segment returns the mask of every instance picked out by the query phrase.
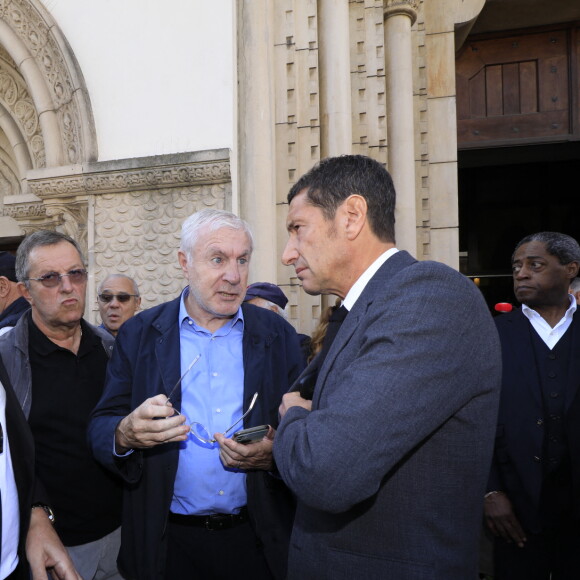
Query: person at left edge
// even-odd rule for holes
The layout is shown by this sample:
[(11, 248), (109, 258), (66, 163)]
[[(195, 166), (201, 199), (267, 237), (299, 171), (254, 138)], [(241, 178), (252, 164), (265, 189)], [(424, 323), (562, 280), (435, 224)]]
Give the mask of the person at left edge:
[(0, 336), (10, 330), (16, 323), (25, 311), (27, 311), (30, 307), (27, 301), (21, 294), (18, 285), (15, 270), (15, 257), (10, 253), (6, 251), (0, 251)]
[[(105, 394), (95, 409), (89, 428), (89, 440), (96, 458), (126, 479), (119, 569), (128, 577), (142, 580), (232, 578), (285, 578), (288, 543), (294, 511), (294, 500), (282, 481), (271, 473), (274, 429), (260, 442), (242, 445), (221, 434), (245, 413), (255, 392), (259, 394), (256, 403), (245, 419), (244, 428), (264, 424), (277, 425), (279, 402), (304, 366), (296, 331), (281, 317), (263, 308), (243, 303), (253, 243), (248, 224), (233, 214), (208, 208), (190, 216), (183, 225), (178, 260), (189, 286), (173, 301), (154, 307), (125, 322), (119, 332), (108, 373)], [(189, 425), (196, 422), (205, 425), (210, 438), (215, 435), (218, 443), (202, 442), (191, 433)], [(189, 372), (185, 373), (197, 356), (201, 355)]]
[(87, 275), (81, 250), (77, 242), (65, 234), (41, 230), (30, 234), (19, 245), (16, 256), (16, 272), (21, 292), (32, 308), (19, 319), (14, 329), (0, 337), (0, 353), (15, 392), (30, 426), (34, 438), (36, 476), (45, 489), (55, 514), (55, 526), (79, 573), (86, 580), (120, 579), (116, 565), (120, 541), (122, 482), (107, 471), (91, 457), (86, 440), (86, 430), (90, 414), (102, 394), (106, 368), (114, 340), (109, 333), (83, 321), (87, 281)]
[(60, 540), (49, 517), (54, 517), (43, 489), (36, 482), (34, 468), (34, 444), (31, 432), (13, 390), (4, 366), (0, 358), (0, 580), (45, 580), (47, 576), (46, 570), (50, 569), (53, 577), (62, 580), (82, 580), (75, 570), (67, 551)]

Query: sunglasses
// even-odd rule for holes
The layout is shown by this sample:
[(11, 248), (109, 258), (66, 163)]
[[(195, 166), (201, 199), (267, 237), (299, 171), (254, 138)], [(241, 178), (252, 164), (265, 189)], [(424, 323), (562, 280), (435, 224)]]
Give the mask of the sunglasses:
[(79, 284), (86, 281), (88, 273), (86, 269), (75, 269), (63, 274), (51, 272), (37, 278), (28, 278), (24, 281), (37, 281), (47, 288), (53, 288), (58, 286), (62, 282), (62, 278), (66, 276), (72, 284)]
[(98, 297), (99, 300), (104, 303), (110, 303), (115, 298), (121, 303), (125, 303), (129, 301), (132, 297), (139, 297), (139, 295), (125, 294), (99, 294)]

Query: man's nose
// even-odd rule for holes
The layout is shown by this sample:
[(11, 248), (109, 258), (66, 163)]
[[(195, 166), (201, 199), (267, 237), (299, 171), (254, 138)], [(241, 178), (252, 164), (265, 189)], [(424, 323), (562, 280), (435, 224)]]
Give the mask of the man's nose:
[(233, 285), (240, 283), (241, 277), (239, 263), (236, 261), (229, 263), (224, 274), (224, 279), (228, 282)]
[(69, 293), (73, 290), (73, 285), (68, 275), (65, 275), (60, 278), (60, 287), (62, 292)]
[(295, 263), (298, 257), (298, 252), (297, 252), (291, 239), (289, 239), (286, 244), (286, 245), (282, 254), (281, 261), (284, 265), (289, 266)]
[(514, 272), (514, 279), (520, 279), (527, 278), (529, 275), (529, 269), (525, 266), (521, 266), (518, 270)]

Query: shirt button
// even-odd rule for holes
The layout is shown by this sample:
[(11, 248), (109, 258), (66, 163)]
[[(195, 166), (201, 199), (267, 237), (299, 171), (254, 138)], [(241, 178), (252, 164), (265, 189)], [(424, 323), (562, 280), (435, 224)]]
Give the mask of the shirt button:
[(223, 490), (219, 490), (219, 492), (218, 492), (220, 496), (223, 496), (225, 492)]
[(218, 375), (218, 373), (217, 372), (213, 372), (212, 375), (213, 377), (217, 377)]
[(188, 323), (190, 326), (193, 325), (193, 321), (190, 319), (188, 319)]
[(538, 418), (537, 420), (537, 424), (538, 426), (542, 426), (543, 424), (543, 420), (542, 418)]
[(552, 371), (553, 372), (548, 373), (548, 375), (550, 378), (554, 378), (556, 377), (556, 373)]
[(550, 395), (551, 398), (558, 398), (559, 394), (556, 392), (551, 392)]
[(216, 411), (216, 413), (221, 413), (221, 408), (217, 408)]

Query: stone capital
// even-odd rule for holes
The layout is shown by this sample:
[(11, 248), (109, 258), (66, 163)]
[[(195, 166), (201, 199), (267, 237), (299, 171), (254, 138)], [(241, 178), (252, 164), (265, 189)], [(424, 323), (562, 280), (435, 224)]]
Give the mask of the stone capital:
[(383, 6), (384, 20), (397, 15), (407, 15), (411, 20), (411, 25), (413, 25), (417, 19), (417, 15), (419, 4), (419, 0), (383, 0), (384, 2)]

